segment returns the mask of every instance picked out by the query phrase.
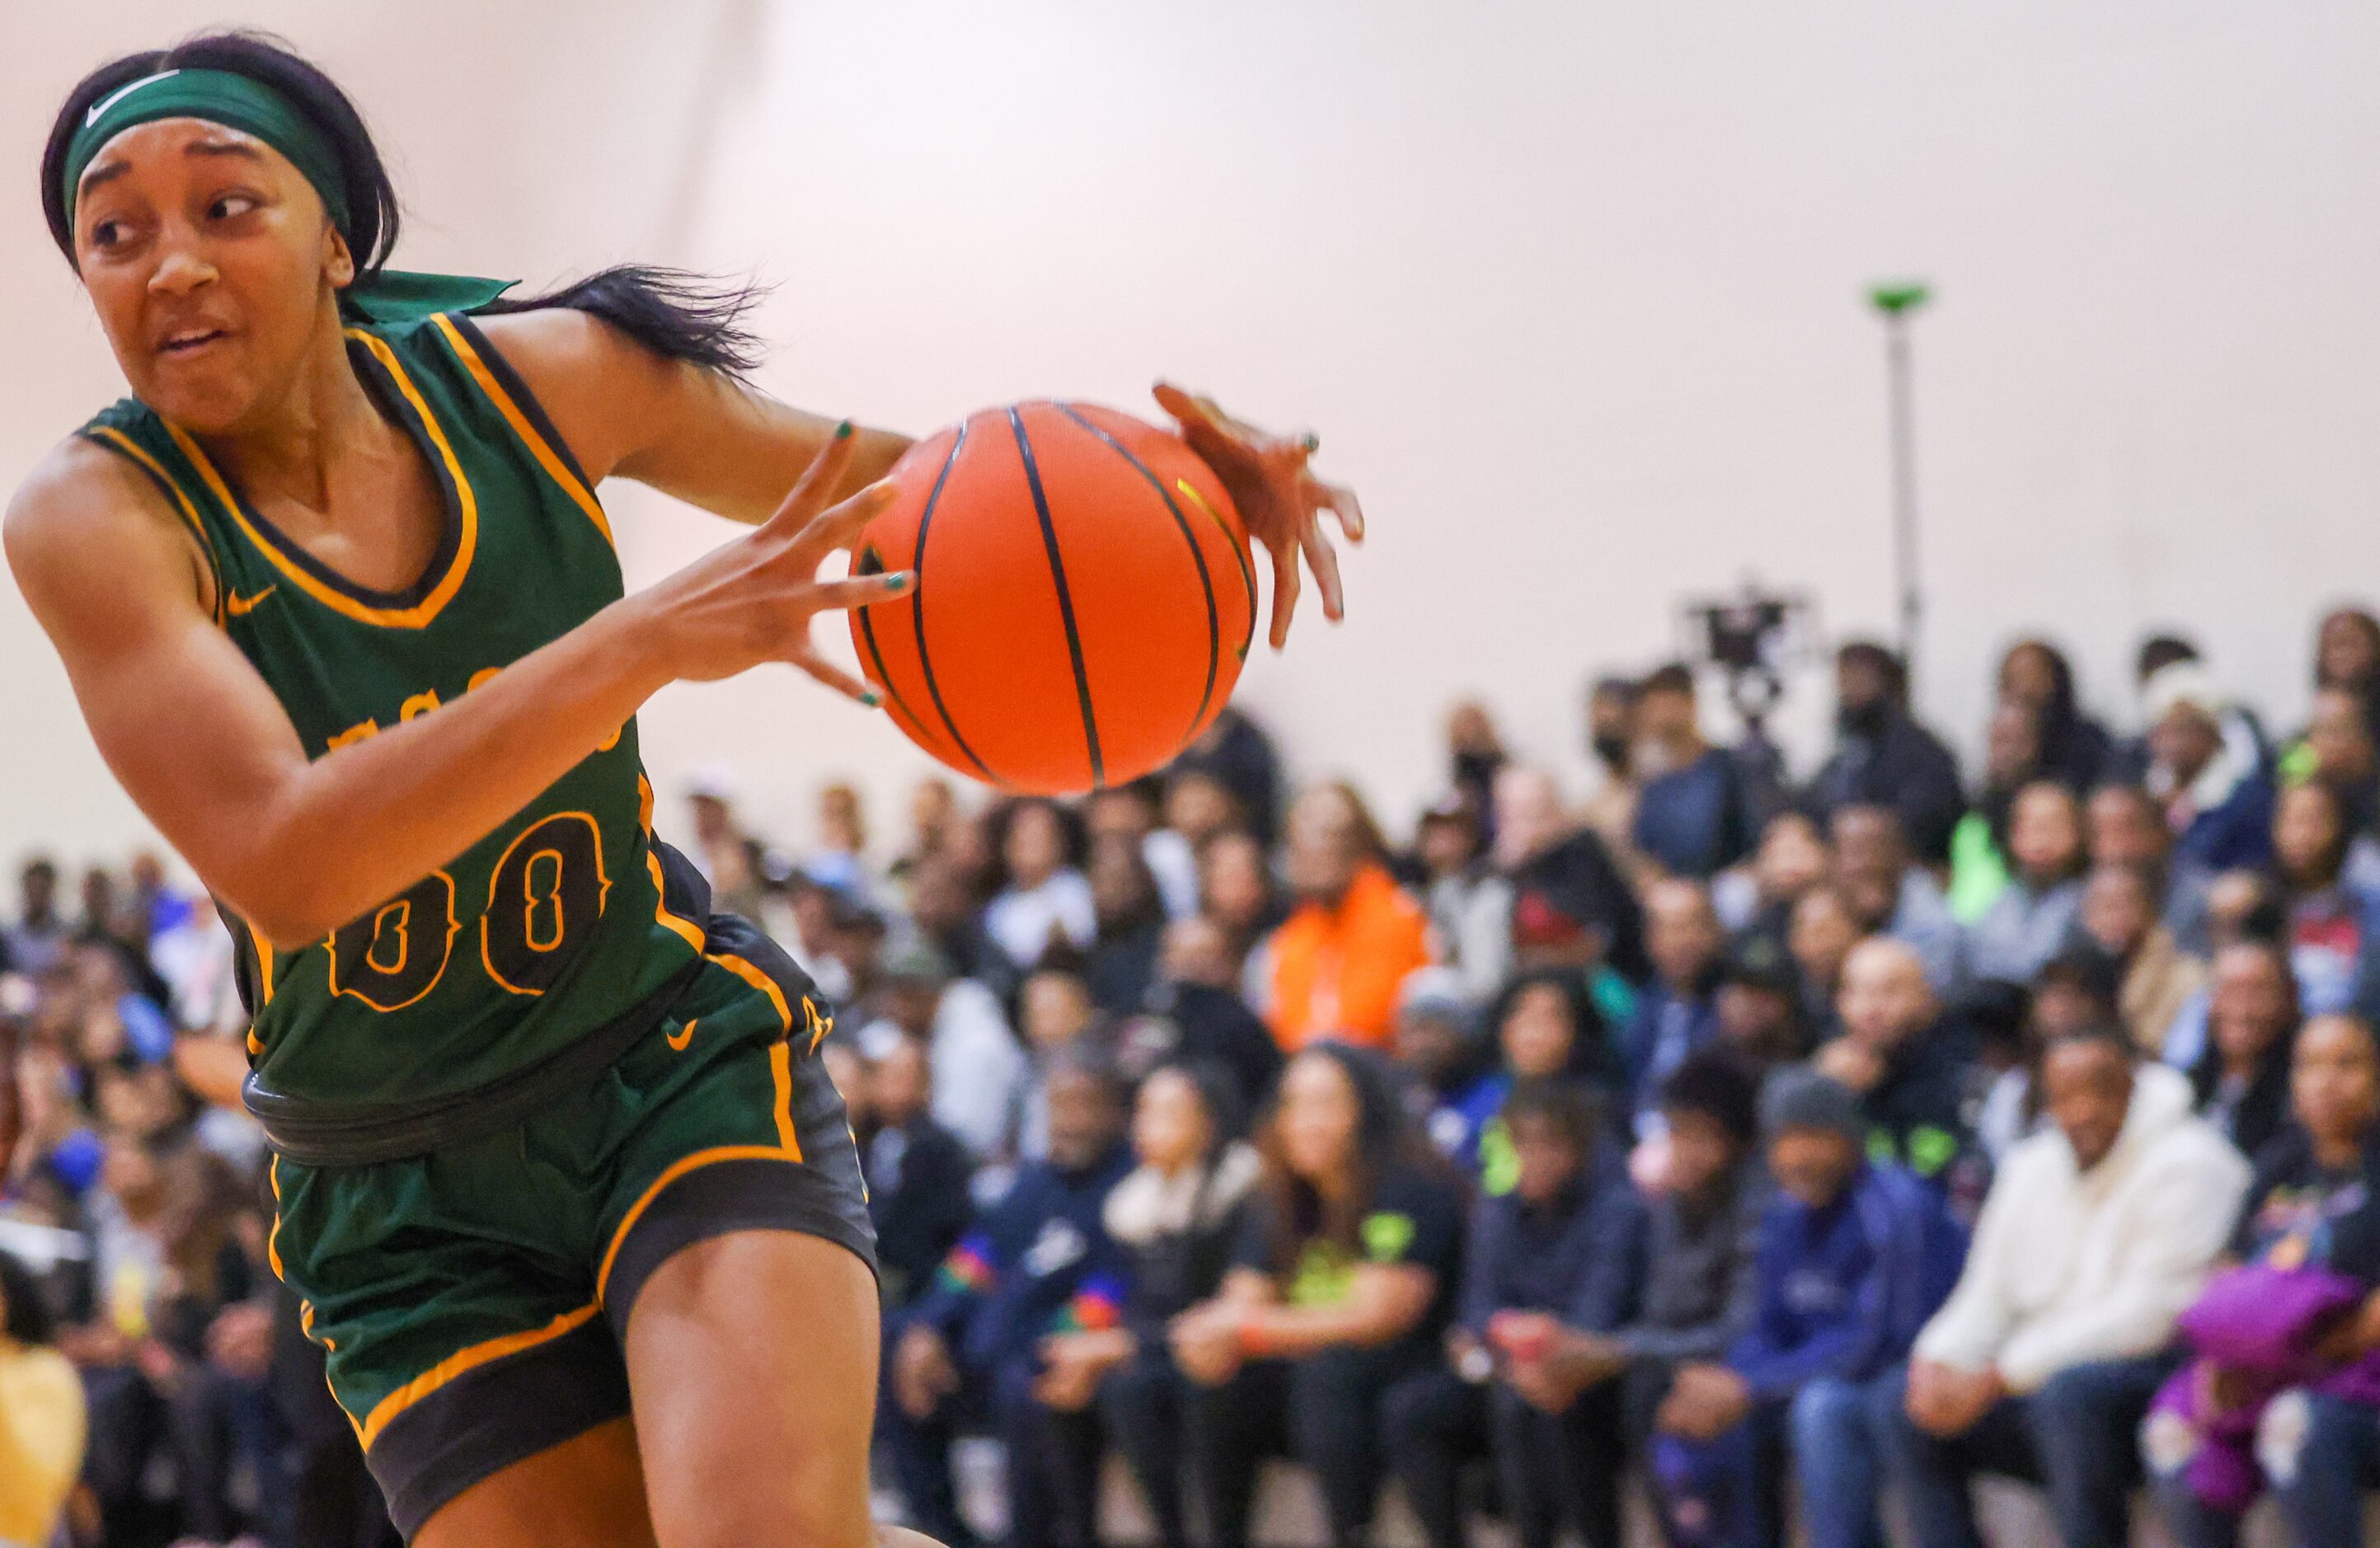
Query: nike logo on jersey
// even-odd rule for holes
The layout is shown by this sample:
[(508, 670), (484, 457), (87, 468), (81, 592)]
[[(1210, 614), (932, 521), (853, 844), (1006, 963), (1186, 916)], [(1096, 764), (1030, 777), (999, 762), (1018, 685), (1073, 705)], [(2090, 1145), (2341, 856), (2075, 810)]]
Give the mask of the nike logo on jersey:
[(94, 103), (87, 110), (85, 127), (96, 123), (104, 112), (121, 99), (140, 89), (180, 73), (179, 69), (169, 69), (141, 79), (129, 83)]
[(268, 598), (278, 588), (277, 582), (248, 597), (240, 597), (235, 592), (226, 596), (225, 606), (227, 615), (234, 617), (244, 616)]

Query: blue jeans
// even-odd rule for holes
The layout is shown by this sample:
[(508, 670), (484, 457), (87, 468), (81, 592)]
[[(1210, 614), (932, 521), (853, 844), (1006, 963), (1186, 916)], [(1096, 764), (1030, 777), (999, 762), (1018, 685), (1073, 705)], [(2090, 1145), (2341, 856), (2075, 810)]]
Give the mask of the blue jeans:
[(1879, 1462), (1874, 1414), (1881, 1391), (1902, 1388), (1902, 1375), (1896, 1368), (1864, 1384), (1821, 1378), (1805, 1385), (1793, 1400), (1786, 1415), (1807, 1548), (1885, 1548), (1878, 1514)]
[[(2380, 1409), (2301, 1389), (2292, 1389), (2273, 1399), (2259, 1423), (2255, 1449), (2276, 1503), (2288, 1525), (2291, 1542), (2301, 1548), (2320, 1548), (2362, 1541), (2364, 1489), (2380, 1481)], [(2157, 1506), (2182, 1548), (2238, 1548), (2240, 1519), (2213, 1510), (2198, 1501), (2176, 1477), (2155, 1480)]]
[(1905, 1415), (1906, 1373), (1900, 1370), (1876, 1385), (1872, 1393), (1874, 1432), (1888, 1471), (1901, 1491), (1917, 1548), (1983, 1548), (1968, 1486), (1983, 1471), (2038, 1482), (2045, 1488), (2065, 1548), (2127, 1548), (2130, 1539), (2130, 1491), (2141, 1476), (2136, 1436), (2149, 1400), (2176, 1362), (2174, 1356), (2159, 1355), (2070, 1366), (2031, 1395), (2003, 1399), (1958, 1436), (1937, 1437), (1918, 1429)]

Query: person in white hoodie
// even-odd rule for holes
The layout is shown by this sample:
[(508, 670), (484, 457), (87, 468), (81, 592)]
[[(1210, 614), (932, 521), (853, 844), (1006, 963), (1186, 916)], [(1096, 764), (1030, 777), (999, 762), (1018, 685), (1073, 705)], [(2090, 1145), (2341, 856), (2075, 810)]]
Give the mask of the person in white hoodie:
[(2129, 1541), (2129, 1496), (2139, 1471), (2133, 1438), (2149, 1399), (2176, 1361), (2169, 1350), (2176, 1316), (2198, 1295), (2251, 1176), (2248, 1164), (2214, 1128), (2192, 1115), (2189, 1082), (2163, 1066), (2136, 1066), (2130, 1040), (2113, 1027), (2071, 1034), (2050, 1044), (2040, 1067), (2053, 1127), (2013, 1146), (1985, 1203), (1958, 1288), (1918, 1336), (1904, 1381), (1880, 1383), (1876, 1427), (1888, 1474), (1900, 1491), (1917, 1548), (1981, 1548), (1968, 1483), (1978, 1471), (2010, 1475), (2044, 1483), (2066, 1548), (2122, 1548)]

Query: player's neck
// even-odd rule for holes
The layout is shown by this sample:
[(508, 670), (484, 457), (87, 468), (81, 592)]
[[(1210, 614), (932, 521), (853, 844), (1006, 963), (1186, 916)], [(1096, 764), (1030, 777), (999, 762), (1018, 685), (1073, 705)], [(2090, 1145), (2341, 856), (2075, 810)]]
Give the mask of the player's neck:
[(346, 456), (402, 454), (403, 430), (384, 418), (355, 372), (334, 317), (332, 326), (320, 330), (285, 393), (235, 429), (207, 439), (207, 449), (240, 490), (260, 503), (281, 498), (315, 511), (329, 511), (334, 464)]

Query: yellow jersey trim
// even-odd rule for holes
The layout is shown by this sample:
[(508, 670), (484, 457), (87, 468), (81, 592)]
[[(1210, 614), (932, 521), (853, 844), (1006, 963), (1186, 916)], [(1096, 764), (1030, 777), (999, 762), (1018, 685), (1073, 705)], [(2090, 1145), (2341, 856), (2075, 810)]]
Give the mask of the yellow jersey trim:
[(597, 496), (574, 473), (545, 437), (540, 433), (488, 367), (481, 356), (446, 315), (440, 313), (431, 319), (468, 371), (548, 476), (581, 508), (610, 544), (614, 539), (607, 516)]

